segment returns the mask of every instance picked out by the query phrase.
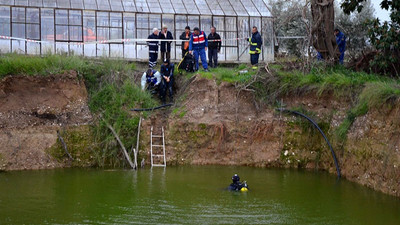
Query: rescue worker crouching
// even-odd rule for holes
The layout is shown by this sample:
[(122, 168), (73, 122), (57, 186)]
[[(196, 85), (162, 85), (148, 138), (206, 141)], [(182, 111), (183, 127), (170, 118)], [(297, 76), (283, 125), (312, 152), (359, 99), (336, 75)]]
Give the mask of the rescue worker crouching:
[(259, 58), (259, 56), (261, 52), (262, 40), (261, 35), (260, 35), (256, 26), (253, 26), (252, 31), (252, 36), (246, 40), (248, 40), (249, 41), (250, 45), (250, 49), (249, 51), (251, 64), (253, 69), (257, 69)]
[(144, 73), (143, 74), (141, 80), (141, 86), (142, 90), (147, 90), (151, 92), (152, 94), (156, 94), (157, 93), (159, 88), (159, 84), (161, 83), (161, 76), (159, 72), (150, 68)]
[(174, 75), (173, 77), (174, 71), (174, 64), (172, 64), (168, 61), (170, 60), (164, 60), (163, 64), (161, 67), (161, 71), (160, 69), (162, 79), (161, 86), (161, 96), (162, 104), (166, 104), (166, 97), (167, 91), (171, 102), (173, 101), (173, 89)]

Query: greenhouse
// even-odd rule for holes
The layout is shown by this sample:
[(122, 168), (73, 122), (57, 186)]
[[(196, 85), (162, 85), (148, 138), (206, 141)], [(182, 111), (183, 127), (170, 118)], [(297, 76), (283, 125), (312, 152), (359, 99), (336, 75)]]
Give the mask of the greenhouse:
[[(259, 60), (270, 61), (274, 60), (274, 41), (273, 18), (267, 6), (266, 0), (0, 0), (0, 53), (15, 52), (21, 54), (39, 55), (56, 53), (60, 54), (79, 55), (90, 57), (112, 57), (139, 60), (148, 60), (148, 47), (146, 42), (139, 39), (146, 39), (153, 29), (166, 25), (177, 40), (186, 26), (199, 27), (208, 34), (211, 26), (215, 26), (222, 39), (222, 48), (219, 54), (219, 60), (229, 62), (249, 62), (249, 43), (243, 39), (250, 36), (252, 27), (257, 26), (263, 38), (262, 54)], [(173, 45), (171, 59), (181, 59), (181, 41), (176, 41)]]

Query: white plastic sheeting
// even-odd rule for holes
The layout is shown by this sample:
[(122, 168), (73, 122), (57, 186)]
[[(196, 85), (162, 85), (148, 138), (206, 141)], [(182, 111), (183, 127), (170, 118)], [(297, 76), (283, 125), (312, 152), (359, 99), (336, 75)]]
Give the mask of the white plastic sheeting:
[[(24, 54), (37, 54), (58, 53), (80, 55), (91, 57), (114, 57), (148, 59), (148, 49), (145, 42), (111, 43), (90, 43), (108, 40), (123, 39), (147, 38), (155, 26), (160, 29), (163, 25), (167, 26), (177, 40), (186, 26), (199, 27), (208, 34), (211, 26), (215, 26), (223, 41), (219, 57), (220, 61), (249, 61), (248, 44), (244, 39), (250, 36), (252, 26), (257, 26), (263, 37), (263, 50), (262, 59), (270, 61), (274, 58), (273, 45), (273, 20), (265, 0), (0, 0), (0, 36), (4, 36), (43, 41), (42, 43), (37, 43), (21, 40), (0, 39), (0, 53), (13, 52)], [(179, 59), (181, 55), (181, 42), (174, 42), (171, 55), (173, 59)]]

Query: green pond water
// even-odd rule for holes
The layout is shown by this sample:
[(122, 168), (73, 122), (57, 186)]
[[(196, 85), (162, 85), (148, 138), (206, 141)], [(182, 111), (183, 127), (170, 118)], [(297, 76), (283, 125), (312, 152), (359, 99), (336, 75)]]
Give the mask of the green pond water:
[[(204, 167), (174, 167), (147, 169), (137, 171), (119, 170), (72, 169), (37, 171), (25, 171), (0, 173), (0, 224), (319, 224), (400, 224), (400, 199), (380, 193), (345, 180), (337, 181), (336, 176), (321, 172), (317, 172), (239, 167), (202, 166)], [(238, 173), (242, 180), (247, 180), (251, 190), (245, 193), (224, 191), (229, 184), (234, 173)]]

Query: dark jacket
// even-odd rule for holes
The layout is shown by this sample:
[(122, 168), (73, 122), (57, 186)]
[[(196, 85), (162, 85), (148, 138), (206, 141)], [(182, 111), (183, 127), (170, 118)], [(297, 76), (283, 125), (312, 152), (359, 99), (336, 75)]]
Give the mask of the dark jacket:
[[(161, 41), (161, 52), (171, 52), (171, 41)], [(165, 38), (165, 35), (160, 32), (159, 34), (159, 38), (162, 39), (172, 40), (173, 38), (173, 36), (171, 32), (169, 31), (167, 31), (167, 35)]]
[(221, 48), (221, 38), (219, 34), (217, 33), (214, 34), (214, 35), (210, 33), (208, 36), (208, 48), (211, 49), (218, 49), (219, 52)]
[(173, 77), (174, 69), (174, 64), (170, 64), (167, 66), (166, 66), (163, 64), (162, 63), (160, 72), (163, 78), (164, 76), (172, 78)]
[(248, 188), (248, 185), (246, 183), (242, 183), (238, 181), (236, 182), (231, 183), (228, 187), (228, 190), (233, 191), (239, 191), (244, 187)]
[[(159, 46), (158, 48), (159, 41), (148, 41), (147, 43), (149, 47), (149, 53), (158, 53)], [(153, 33), (148, 36), (148, 39), (159, 39), (159, 36), (154, 34), (155, 33)]]
[(345, 35), (341, 32), (339, 32), (336, 36), (336, 42), (339, 48), (339, 50), (341, 53), (345, 51), (346, 43), (346, 39)]
[[(180, 40), (186, 40), (189, 41), (192, 34), (190, 31), (187, 39), (186, 37), (186, 33), (184, 31), (180, 36)], [(182, 44), (181, 49), (184, 50), (184, 47), (185, 41), (183, 41)], [(186, 49), (189, 50), (189, 47)]]
[(252, 34), (252, 35), (248, 40), (250, 44), (250, 48), (249, 53), (252, 54), (260, 54), (261, 52), (262, 40), (261, 36), (258, 31), (256, 33)]

